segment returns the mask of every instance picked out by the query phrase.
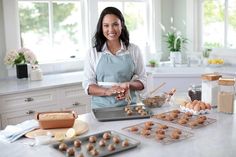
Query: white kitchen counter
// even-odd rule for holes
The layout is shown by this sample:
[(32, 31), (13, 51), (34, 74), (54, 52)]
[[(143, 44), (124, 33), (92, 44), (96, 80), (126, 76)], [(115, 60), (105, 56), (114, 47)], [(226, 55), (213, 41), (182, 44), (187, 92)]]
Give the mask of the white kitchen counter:
[(59, 87), (65, 85), (71, 85), (80, 83), (83, 79), (83, 71), (79, 72), (67, 73), (57, 74), (45, 75), (43, 76), (43, 80), (39, 81), (31, 81), (30, 78), (26, 79), (18, 79), (15, 77), (13, 77), (5, 79), (0, 79), (0, 97), (1, 95), (12, 94), (22, 92), (30, 91), (35, 90), (47, 89), (55, 87)]
[[(101, 122), (96, 121), (91, 114), (84, 114), (79, 116), (80, 119), (89, 123), (89, 132), (84, 135), (86, 135), (107, 130), (114, 130), (129, 136), (136, 139), (140, 141), (141, 143), (137, 148), (114, 155), (118, 157), (143, 157), (147, 156), (156, 157), (172, 157), (176, 156), (183, 157), (221, 157), (225, 156), (230, 157), (235, 157), (236, 151), (236, 119), (235, 115), (214, 112), (206, 116), (217, 119), (217, 121), (214, 123), (204, 127), (190, 130), (194, 133), (194, 136), (184, 140), (175, 143), (164, 145), (153, 140), (141, 137), (137, 135), (129, 133), (121, 128), (147, 121), (149, 119), (131, 120), (123, 121)], [(51, 156), (64, 157), (61, 153), (46, 145), (42, 146), (30, 146), (28, 145), (34, 141), (31, 139), (24, 138), (19, 140), (12, 144), (0, 143), (1, 156), (5, 157), (9, 156), (14, 157), (33, 157), (53, 157)], [(168, 106), (163, 106), (162, 108), (158, 108), (153, 111), (159, 113), (172, 109)], [(163, 123), (166, 123), (159, 120), (151, 119), (151, 120)]]

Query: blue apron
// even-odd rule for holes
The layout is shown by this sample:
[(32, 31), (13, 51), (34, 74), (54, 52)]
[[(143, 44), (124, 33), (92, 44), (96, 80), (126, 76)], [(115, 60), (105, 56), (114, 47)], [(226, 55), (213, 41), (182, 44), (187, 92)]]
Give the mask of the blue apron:
[[(129, 82), (132, 78), (134, 74), (134, 63), (130, 55), (131, 54), (118, 55), (120, 56), (113, 55), (108, 53), (100, 52), (98, 53), (103, 53), (98, 63), (96, 70), (96, 76), (97, 82), (117, 82), (115, 83)], [(116, 100), (115, 96), (92, 96), (92, 101), (91, 103), (93, 108), (113, 107), (124, 106), (128, 103), (124, 100)], [(135, 91), (131, 90), (132, 103), (136, 103), (136, 98)]]

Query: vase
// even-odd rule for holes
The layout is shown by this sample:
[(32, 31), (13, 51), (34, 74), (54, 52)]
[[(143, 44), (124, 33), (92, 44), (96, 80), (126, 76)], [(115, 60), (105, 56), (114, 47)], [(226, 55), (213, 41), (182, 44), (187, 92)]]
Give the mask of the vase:
[(178, 52), (170, 52), (170, 59), (171, 63), (176, 64), (181, 64), (182, 62), (182, 57), (181, 52), (177, 51)]
[(18, 79), (27, 78), (28, 78), (28, 73), (27, 64), (17, 64), (16, 67), (16, 75)]

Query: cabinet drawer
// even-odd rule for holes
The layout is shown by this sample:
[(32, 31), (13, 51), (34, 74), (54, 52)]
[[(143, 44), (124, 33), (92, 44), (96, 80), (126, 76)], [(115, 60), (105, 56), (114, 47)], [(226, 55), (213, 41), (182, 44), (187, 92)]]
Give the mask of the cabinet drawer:
[(1, 104), (0, 108), (5, 111), (21, 109), (31, 107), (37, 107), (42, 105), (43, 106), (46, 104), (56, 103), (57, 99), (56, 90), (40, 90), (42, 91), (24, 92), (26, 93), (14, 94), (10, 95), (2, 96), (1, 100)]
[(56, 105), (57, 106), (53, 105), (51, 106), (35, 108), (30, 108), (22, 110), (12, 112), (8, 112), (4, 113), (1, 115), (2, 121), (2, 129), (3, 129), (8, 125), (15, 125), (20, 123), (26, 120), (33, 119), (34, 119), (35, 114), (36, 112), (53, 111), (59, 111), (60, 109), (60, 107)]

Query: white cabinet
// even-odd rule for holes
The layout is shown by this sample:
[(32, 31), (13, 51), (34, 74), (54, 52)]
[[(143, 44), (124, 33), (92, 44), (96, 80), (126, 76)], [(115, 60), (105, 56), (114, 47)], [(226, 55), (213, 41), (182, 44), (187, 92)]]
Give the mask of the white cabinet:
[(0, 115), (1, 119), (0, 120), (1, 124), (0, 129), (4, 128), (10, 124), (17, 124), (26, 120), (34, 118), (36, 112), (50, 111), (71, 110), (75, 110), (78, 114), (82, 114), (90, 111), (90, 97), (85, 94), (80, 83), (73, 85), (64, 85), (59, 87), (55, 87), (50, 89), (41, 89), (35, 90), (19, 93), (3, 95), (0, 96)]
[(59, 99), (59, 103), (63, 110), (74, 110), (78, 113), (76, 114), (82, 114), (88, 112), (90, 112), (90, 97), (84, 93), (84, 89), (80, 86), (76, 85), (77, 86), (68, 86), (60, 88), (58, 90)]

